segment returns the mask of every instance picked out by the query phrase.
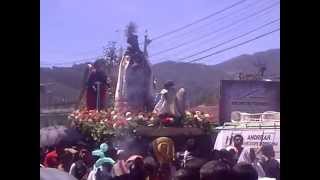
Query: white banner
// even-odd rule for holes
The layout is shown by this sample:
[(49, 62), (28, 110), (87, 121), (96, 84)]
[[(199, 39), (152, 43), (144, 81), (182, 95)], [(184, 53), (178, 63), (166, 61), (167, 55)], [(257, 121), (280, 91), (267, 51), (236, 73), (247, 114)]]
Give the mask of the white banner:
[(280, 129), (224, 129), (219, 132), (217, 137), (215, 143), (214, 149), (220, 150), (232, 145), (233, 145), (233, 137), (238, 134), (242, 135), (244, 139), (243, 146), (246, 147), (260, 148), (262, 144), (269, 143), (273, 144), (277, 159), (280, 159)]

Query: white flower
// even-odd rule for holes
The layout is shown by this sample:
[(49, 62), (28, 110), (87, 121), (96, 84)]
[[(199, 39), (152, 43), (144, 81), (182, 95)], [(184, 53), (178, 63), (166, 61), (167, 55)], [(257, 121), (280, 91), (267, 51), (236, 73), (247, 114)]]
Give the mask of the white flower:
[(112, 110), (111, 115), (114, 115), (115, 113), (115, 111), (113, 111)]
[(118, 116), (116, 115), (115, 115), (111, 118), (114, 120), (116, 120)]
[(204, 114), (204, 117), (209, 118), (211, 116), (208, 114)]
[(128, 112), (124, 115), (127, 117), (133, 114), (130, 112)]
[(164, 89), (162, 89), (160, 93), (161, 94), (163, 95), (164, 94), (168, 93), (168, 90)]
[(117, 124), (115, 122), (113, 125), (113, 128), (116, 128), (117, 126)]

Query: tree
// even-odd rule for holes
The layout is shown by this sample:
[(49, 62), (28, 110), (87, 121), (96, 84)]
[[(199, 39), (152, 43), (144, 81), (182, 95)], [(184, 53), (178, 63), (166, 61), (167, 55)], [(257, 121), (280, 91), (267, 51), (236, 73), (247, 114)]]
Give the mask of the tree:
[[(117, 55), (117, 53), (116, 42), (109, 42), (107, 46), (104, 49), (104, 59), (106, 60), (106, 64), (108, 80), (110, 85), (110, 95), (108, 99), (109, 99), (111, 105), (113, 105), (114, 97), (116, 89), (118, 73), (118, 70), (121, 59), (121, 55)], [(120, 48), (120, 52), (122, 55), (122, 51)]]
[(253, 65), (257, 68), (258, 68), (258, 74), (257, 74), (259, 78), (259, 79), (263, 79), (265, 71), (267, 70), (266, 63), (264, 63), (258, 59), (260, 58), (258, 57), (256, 58), (258, 58), (254, 63)]

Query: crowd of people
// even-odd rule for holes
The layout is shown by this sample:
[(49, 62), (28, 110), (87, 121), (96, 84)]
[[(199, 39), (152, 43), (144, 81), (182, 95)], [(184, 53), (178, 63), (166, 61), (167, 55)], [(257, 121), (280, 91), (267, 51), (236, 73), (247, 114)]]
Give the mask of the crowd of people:
[(200, 156), (200, 151), (194, 139), (189, 139), (185, 144), (184, 151), (178, 152), (175, 151), (175, 143), (171, 138), (165, 137), (159, 137), (150, 143), (146, 154), (142, 154), (130, 153), (129, 150), (123, 150), (115, 148), (111, 142), (102, 143), (100, 146), (92, 150), (84, 144), (79, 144), (72, 146), (61, 143), (52, 148), (41, 149), (40, 160), (40, 168), (55, 168), (67, 172), (79, 180), (257, 180), (261, 178), (272, 178), (280, 180), (280, 164), (275, 158), (275, 153), (271, 144), (264, 144), (258, 151), (251, 148), (243, 147), (243, 137), (237, 134), (234, 138), (234, 145), (221, 150), (212, 150), (210, 157), (206, 159)]

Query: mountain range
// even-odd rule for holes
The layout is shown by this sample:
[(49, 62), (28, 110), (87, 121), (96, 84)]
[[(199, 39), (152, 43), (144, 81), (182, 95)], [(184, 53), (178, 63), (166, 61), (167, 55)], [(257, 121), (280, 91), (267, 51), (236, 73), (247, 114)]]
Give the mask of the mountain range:
[[(280, 49), (272, 49), (266, 51), (255, 53), (251, 55), (247, 54), (239, 56), (215, 65), (209, 65), (169, 61), (163, 62), (152, 65), (153, 74), (157, 81), (157, 90), (161, 89), (164, 82), (171, 80), (175, 82), (177, 87), (184, 87), (187, 91), (190, 106), (196, 106), (201, 104), (214, 105), (218, 103), (219, 91), (219, 84), (220, 80), (235, 79), (237, 78), (237, 74), (241, 72), (247, 74), (257, 74), (261, 65), (265, 67), (265, 78), (270, 78), (280, 77)], [(85, 67), (84, 63), (70, 67), (60, 67), (44, 68), (40, 67), (40, 83), (51, 83), (48, 87), (47, 95), (41, 95), (40, 102), (41, 105), (48, 103), (48, 92), (50, 95), (50, 103), (65, 101), (73, 102), (78, 98), (81, 85), (81, 81)]]

